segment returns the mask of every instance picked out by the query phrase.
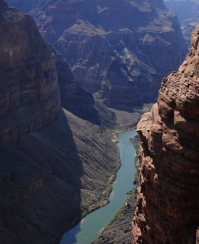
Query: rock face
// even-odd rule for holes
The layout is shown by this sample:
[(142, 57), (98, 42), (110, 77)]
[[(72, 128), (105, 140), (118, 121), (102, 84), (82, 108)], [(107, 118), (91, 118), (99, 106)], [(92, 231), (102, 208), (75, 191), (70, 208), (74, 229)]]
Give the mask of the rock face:
[[(1, 38), (0, 42), (1, 46), (0, 49), (1, 59), (0, 63), (1, 71), (1, 88), (0, 103), (1, 117), (0, 121), (1, 125), (0, 139), (9, 142), (15, 142), (20, 134), (40, 128), (54, 118), (60, 107), (60, 101), (63, 107), (77, 114), (79, 116), (91, 120), (96, 123), (100, 123), (97, 113), (94, 108), (94, 100), (91, 94), (82, 89), (74, 83), (73, 75), (68, 65), (61, 55), (46, 44), (41, 37), (35, 24), (29, 15), (24, 16), (14, 9), (7, 6), (6, 3), (1, 3), (1, 15), (0, 32)], [(58, 82), (61, 92), (61, 101), (60, 98), (60, 92), (58, 86)]]
[(0, 123), (1, 127), (0, 134), (0, 140), (7, 142), (15, 142), (20, 134), (40, 128), (54, 118), (60, 107), (60, 94), (57, 82), (57, 74), (54, 55), (42, 39), (36, 25), (30, 16), (24, 16), (14, 9), (8, 7), (4, 1), (0, 1), (0, 57), (1, 55), (0, 64), (1, 77), (0, 84), (1, 89), (0, 96)]
[(96, 97), (109, 106), (121, 109), (132, 109), (133, 105), (140, 104), (144, 101), (155, 97), (160, 85), (159, 81), (172, 70), (176, 69), (183, 60), (186, 49), (178, 22), (174, 13), (170, 11), (164, 6), (163, 1), (147, 0), (143, 1), (135, 0), (114, 0), (108, 1), (104, 0), (46, 1), (28, 1), (29, 3), (19, 0), (8, 0), (9, 3), (19, 8), (32, 14), (37, 22), (40, 31), (45, 39), (58, 49), (64, 56), (71, 67), (76, 81), (84, 88), (93, 93), (97, 93)]
[(161, 243), (173, 243), (177, 244), (198, 243), (198, 234), (197, 229), (199, 225), (199, 201), (198, 197), (199, 185), (199, 154), (198, 150), (199, 144), (199, 126), (198, 122), (199, 114), (199, 56), (199, 25), (194, 30), (191, 38), (192, 44), (192, 49), (177, 72), (171, 73), (167, 78), (163, 79), (157, 102), (153, 107), (151, 112), (145, 114), (139, 123), (137, 129), (142, 142), (139, 155), (140, 164), (139, 173), (139, 186), (137, 190), (137, 205), (133, 222), (132, 243), (148, 243), (152, 244)]
[(61, 106), (79, 117), (83, 119), (85, 119), (95, 124), (101, 125), (101, 121), (99, 117), (97, 109), (95, 107), (95, 102), (93, 96), (88, 92), (75, 83), (72, 71), (71, 70), (62, 55), (55, 49), (52, 50), (55, 54), (56, 65), (58, 76), (58, 82), (61, 94)]
[[(87, 107), (92, 115), (91, 109), (94, 101), (91, 95), (73, 83), (73, 78), (70, 70), (64, 60), (57, 52), (53, 52), (41, 37), (32, 17), (22, 14), (7, 5), (4, 1), (0, 0), (0, 123), (0, 243), (14, 244), (57, 244), (61, 238), (61, 235), (81, 219), (85, 214), (106, 202), (113, 173), (118, 166), (116, 146), (111, 142), (112, 134), (96, 125), (96, 120), (92, 123), (84, 119), (80, 118), (60, 107), (61, 101), (64, 107), (69, 107), (71, 112), (78, 110), (71, 106), (79, 101), (82, 107)], [(59, 85), (62, 89), (60, 99), (60, 93), (58, 85), (59, 78)]]

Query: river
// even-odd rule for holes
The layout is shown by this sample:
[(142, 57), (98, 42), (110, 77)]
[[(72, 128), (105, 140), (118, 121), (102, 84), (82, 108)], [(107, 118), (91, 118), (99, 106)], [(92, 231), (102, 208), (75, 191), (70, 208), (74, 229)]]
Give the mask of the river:
[(94, 211), (89, 214), (79, 223), (73, 228), (64, 234), (61, 239), (60, 244), (89, 244), (97, 238), (99, 234), (103, 229), (111, 220), (114, 215), (117, 211), (124, 203), (127, 197), (126, 193), (134, 187), (133, 183), (133, 179), (136, 172), (134, 164), (134, 160), (135, 150), (133, 144), (128, 140), (136, 135), (136, 131), (134, 130), (128, 132), (119, 134), (119, 141), (118, 145), (119, 149), (121, 162), (121, 166), (117, 173), (116, 179), (113, 184), (113, 189), (109, 199), (110, 200), (109, 204)]

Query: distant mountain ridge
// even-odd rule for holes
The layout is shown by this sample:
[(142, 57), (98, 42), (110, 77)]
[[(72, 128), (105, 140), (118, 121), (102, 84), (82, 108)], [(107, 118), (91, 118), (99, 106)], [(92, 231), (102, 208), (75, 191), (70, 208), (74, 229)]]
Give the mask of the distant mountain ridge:
[(188, 1), (178, 0), (170, 1), (172, 0), (165, 0), (165, 5), (169, 8), (176, 12), (181, 26), (183, 35), (187, 43), (187, 45), (190, 49), (191, 45), (191, 42), (190, 37), (193, 30), (199, 22), (199, 2), (196, 0), (195, 1), (193, 0)]
[(89, 91), (95, 94), (96, 98), (111, 107), (122, 109), (132, 109), (132, 107), (155, 97), (159, 88), (161, 79), (165, 76), (172, 70), (176, 69), (186, 54), (186, 48), (176, 16), (166, 8), (162, 0), (145, 0), (141, 1), (135, 0), (112, 0), (108, 1), (102, 0), (64, 1), (65, 0), (39, 1), (28, 1), (28, 3), (21, 0), (8, 0), (9, 4), (20, 8), (20, 10), (28, 12), (35, 18), (40, 31), (45, 39), (60, 51), (66, 59), (72, 69), (76, 82)]

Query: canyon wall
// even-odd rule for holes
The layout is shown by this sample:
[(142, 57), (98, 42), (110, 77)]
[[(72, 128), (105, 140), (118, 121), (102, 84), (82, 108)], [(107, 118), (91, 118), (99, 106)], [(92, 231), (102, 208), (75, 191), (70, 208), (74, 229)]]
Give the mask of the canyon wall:
[(100, 111), (98, 113), (98, 111), (95, 107), (95, 102), (93, 97), (92, 94), (82, 88), (75, 82), (73, 74), (68, 64), (61, 53), (60, 53), (55, 49), (51, 47), (51, 49), (55, 54), (56, 65), (58, 77), (58, 82), (60, 90), (61, 96), (61, 106), (74, 114), (79, 117), (86, 120), (90, 121), (90, 122), (101, 126), (102, 122), (99, 115)]
[[(113, 175), (118, 166), (116, 146), (112, 143), (112, 133), (100, 127), (99, 117), (95, 117), (97, 112), (94, 108), (94, 100), (92, 96), (74, 83), (71, 71), (62, 56), (44, 42), (31, 16), (21, 14), (15, 9), (8, 6), (4, 1), (0, 0), (0, 124), (0, 243), (14, 244), (58, 244), (62, 234), (76, 223), (91, 210), (106, 203)], [(84, 114), (85, 106), (89, 114)], [(61, 104), (66, 108), (70, 111), (61, 108)], [(60, 97), (59, 85), (62, 89)], [(77, 108), (80, 103), (80, 112)], [(80, 114), (79, 118), (74, 114)]]
[(172, 72), (168, 77), (163, 79), (157, 102), (152, 108), (151, 112), (144, 114), (137, 127), (138, 133), (142, 142), (140, 149), (139, 156), (140, 167), (139, 168), (139, 185), (137, 189), (137, 205), (133, 221), (133, 230), (131, 234), (132, 243), (143, 243), (150, 244), (163, 243), (188, 244), (199, 243), (198, 234), (197, 229), (199, 225), (199, 200), (198, 196), (199, 188), (199, 154), (198, 150), (199, 146), (199, 82), (199, 25), (194, 30), (191, 39), (192, 47), (185, 60), (177, 72)]
[(160, 86), (160, 80), (170, 72), (178, 68), (184, 57), (186, 52), (186, 47), (182, 35), (178, 21), (174, 13), (166, 8), (162, 0), (157, 1), (153, 0), (146, 0), (142, 1), (134, 0), (114, 0), (108, 1), (104, 0), (64, 1), (36, 1), (30, 0), (28, 3), (21, 0), (7, 0), (10, 4), (19, 8), (23, 11), (30, 13), (35, 19), (43, 37), (63, 54), (72, 69), (76, 82), (84, 88), (93, 93), (99, 101), (111, 107), (127, 110), (150, 99), (154, 99)]
[(60, 94), (57, 82), (57, 74), (54, 55), (43, 40), (31, 16), (21, 14), (13, 8), (9, 8), (5, 2), (1, 1), (0, 10), (1, 19), (0, 20), (0, 57), (1, 55), (0, 64), (1, 71), (0, 84), (1, 89), (0, 96), (0, 123), (1, 127), (0, 134), (0, 140), (8, 142), (15, 142), (20, 134), (40, 128), (54, 118), (60, 107)]
[(1, 114), (0, 125), (1, 123), (0, 139), (9, 142), (16, 142), (20, 134), (40, 128), (54, 118), (61, 105), (73, 112), (77, 111), (76, 114), (81, 117), (91, 120), (96, 123), (100, 123), (97, 113), (94, 108), (94, 100), (91, 94), (87, 92), (74, 83), (73, 75), (68, 65), (62, 56), (54, 49), (53, 49), (44, 42), (32, 18), (28, 15), (24, 16), (12, 8), (8, 8), (6, 4), (2, 2), (1, 7), (1, 14), (0, 33), (1, 37), (0, 44), (0, 51), (1, 59), (0, 63), (1, 71), (1, 84), (0, 105)]

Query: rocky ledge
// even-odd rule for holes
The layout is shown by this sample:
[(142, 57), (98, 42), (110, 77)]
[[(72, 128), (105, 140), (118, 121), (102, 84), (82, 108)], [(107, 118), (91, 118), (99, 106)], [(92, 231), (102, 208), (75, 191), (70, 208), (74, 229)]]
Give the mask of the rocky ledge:
[(194, 30), (191, 38), (192, 48), (185, 60), (177, 72), (171, 73), (167, 78), (163, 79), (157, 102), (152, 108), (151, 112), (144, 114), (138, 125), (137, 129), (142, 142), (139, 154), (140, 165), (139, 172), (139, 186), (137, 190), (137, 205), (133, 221), (133, 230), (131, 234), (132, 243), (144, 243), (148, 244), (165, 243), (185, 244), (190, 243), (198, 243), (197, 229), (199, 225), (199, 200), (198, 196), (199, 188), (199, 154), (198, 150), (199, 146), (199, 50), (199, 25)]

